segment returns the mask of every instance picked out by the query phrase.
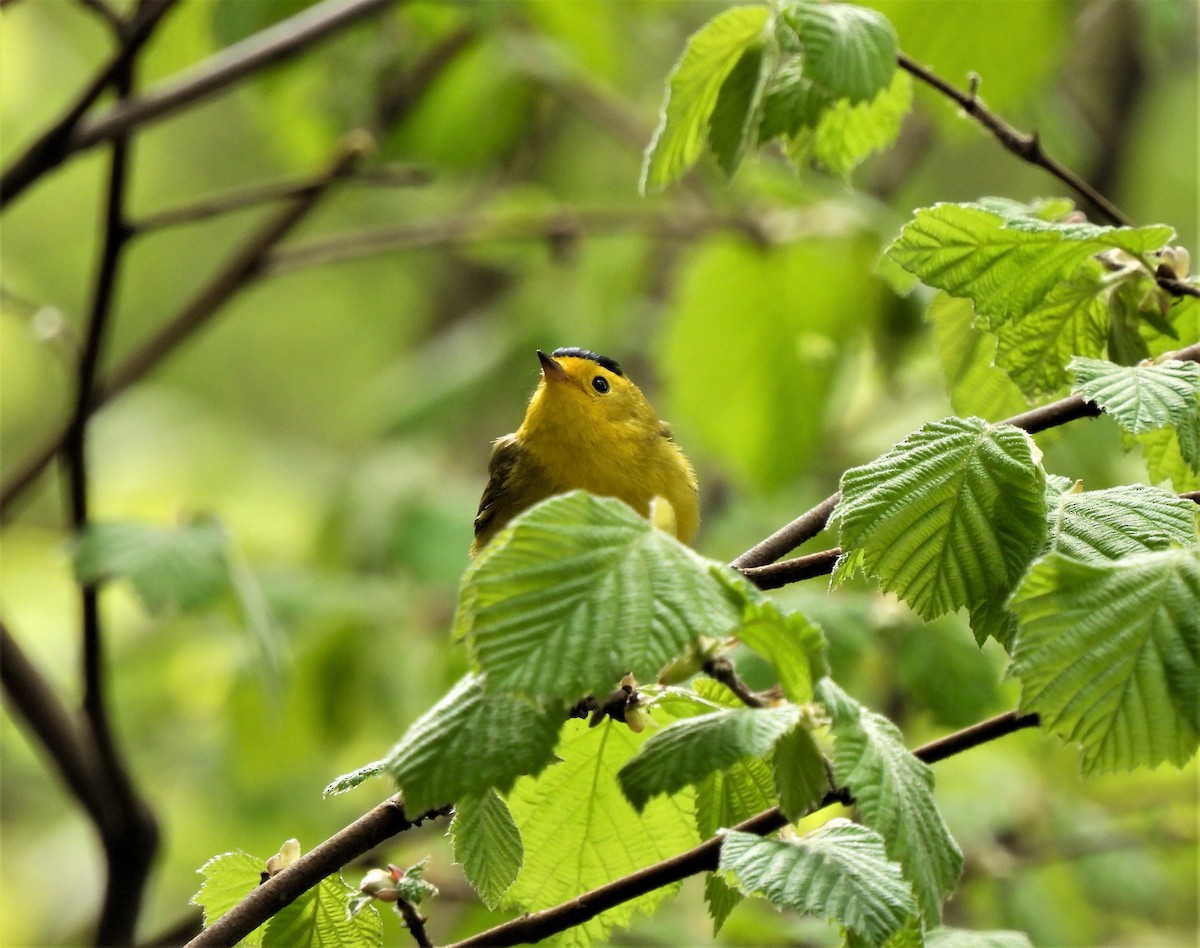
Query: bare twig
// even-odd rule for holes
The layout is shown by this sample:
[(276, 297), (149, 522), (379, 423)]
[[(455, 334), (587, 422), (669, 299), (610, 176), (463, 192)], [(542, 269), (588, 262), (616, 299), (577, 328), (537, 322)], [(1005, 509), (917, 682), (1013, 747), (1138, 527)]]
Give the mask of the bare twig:
[[(711, 871), (717, 868), (723, 836), (716, 836), (685, 852), (576, 897), (556, 907), (525, 915), (454, 944), (449, 948), (473, 948), (477, 946), (506, 946), (535, 942), (580, 924), (615, 906), (703, 871)], [(1008, 712), (918, 748), (912, 754), (926, 763), (933, 763), (1022, 729), (1038, 726), (1037, 715), (1020, 715)], [(777, 807), (763, 811), (738, 825), (735, 829), (764, 836), (787, 825), (787, 819)], [(846, 799), (844, 789), (830, 792), (811, 812)]]
[[(176, 316), (130, 356), (97, 390), (88, 409), (93, 413), (144, 376), (211, 319), (230, 299), (261, 274), (268, 252), (310, 213), (331, 184), (345, 175), (370, 147), (368, 138), (360, 133), (347, 137), (338, 156), (325, 173), (325, 185), (296, 197), (249, 238), (217, 273)], [(65, 427), (53, 433), (13, 476), (0, 493), (0, 517), (6, 515), (12, 504), (32, 484), (63, 445), (67, 431)]]
[(0, 176), (0, 208), (4, 207), (43, 174), (60, 164), (72, 150), (70, 140), (83, 116), (122, 70), (129, 64), (177, 0), (150, 0), (139, 7), (138, 13), (127, 30), (125, 42), (114, 56), (97, 74), (67, 109), (61, 118), (25, 150)]
[(325, 878), (382, 842), (427, 820), (449, 814), (452, 807), (446, 806), (430, 810), (414, 818), (408, 817), (398, 795), (377, 806), (354, 822), (307, 853), (294, 863), (259, 885), (237, 905), (189, 942), (187, 948), (209, 948), (234, 945), (268, 919)]
[(1028, 134), (1020, 132), (987, 108), (977, 96), (978, 77), (973, 77), (969, 91), (963, 92), (925, 68), (902, 52), (897, 55), (900, 67), (953, 101), (991, 133), (1007, 150), (1028, 162), (1046, 170), (1092, 204), (1112, 223), (1122, 226), (1132, 226), (1132, 221), (1103, 195), (1075, 173), (1045, 153), (1037, 133)]
[(419, 948), (433, 948), (433, 944), (430, 940), (425, 928), (425, 919), (410, 902), (403, 898), (398, 898), (394, 904), (397, 911), (401, 916), (405, 926), (413, 937)]
[(774, 561), (799, 545), (817, 535), (824, 529), (832, 512), (840, 498), (840, 491), (827, 498), (781, 529), (742, 554), (731, 562), (731, 567), (738, 569), (763, 566)]
[(705, 674), (724, 685), (731, 691), (748, 707), (757, 708), (765, 707), (767, 703), (758, 695), (753, 692), (737, 674), (736, 669), (731, 661), (727, 657), (719, 656), (705, 662), (703, 668)]
[(792, 583), (831, 573), (842, 551), (837, 548), (790, 559), (759, 567), (749, 567), (741, 570), (744, 576), (760, 589), (765, 590), (776, 589)]

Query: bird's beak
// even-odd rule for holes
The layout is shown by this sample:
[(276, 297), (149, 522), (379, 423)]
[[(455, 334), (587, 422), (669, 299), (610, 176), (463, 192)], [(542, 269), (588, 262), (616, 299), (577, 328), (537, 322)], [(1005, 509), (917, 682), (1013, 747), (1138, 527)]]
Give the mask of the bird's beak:
[(543, 376), (546, 380), (551, 381), (565, 382), (569, 380), (569, 377), (561, 365), (555, 360), (540, 350), (537, 350), (537, 355), (541, 364)]

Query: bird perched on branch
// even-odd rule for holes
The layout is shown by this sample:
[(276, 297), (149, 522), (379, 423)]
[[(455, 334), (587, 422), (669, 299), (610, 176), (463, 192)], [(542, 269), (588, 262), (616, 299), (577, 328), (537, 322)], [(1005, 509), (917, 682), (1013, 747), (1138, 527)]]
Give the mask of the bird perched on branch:
[(621, 499), (643, 516), (650, 516), (652, 500), (664, 499), (673, 513), (676, 537), (689, 544), (700, 525), (696, 477), (690, 463), (639, 388), (627, 378), (617, 361), (582, 348), (558, 348), (550, 355), (537, 351), (543, 373), (518, 430), (495, 441), (489, 464), (489, 477), (474, 524), (475, 537), (470, 553), (477, 554), (508, 521), (532, 505), (551, 496), (576, 489)]

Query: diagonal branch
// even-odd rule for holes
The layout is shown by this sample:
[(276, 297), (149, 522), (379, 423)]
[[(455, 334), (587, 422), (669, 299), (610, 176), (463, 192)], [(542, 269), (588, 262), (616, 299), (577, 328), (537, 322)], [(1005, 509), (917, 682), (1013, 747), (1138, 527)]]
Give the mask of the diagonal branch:
[(118, 51), (83, 90), (58, 121), (26, 149), (0, 176), (0, 208), (4, 207), (43, 174), (60, 164), (72, 150), (70, 140), (83, 116), (133, 59), (177, 0), (147, 0), (139, 9), (135, 18), (128, 27), (125, 41)]
[[(685, 852), (576, 897), (556, 907), (525, 915), (454, 944), (449, 948), (474, 948), (478, 946), (507, 946), (535, 942), (583, 923), (610, 908), (703, 871), (716, 870), (723, 837), (715, 836)], [(1009, 711), (913, 750), (914, 757), (931, 764), (1022, 729), (1038, 726), (1037, 715), (1021, 715)], [(787, 825), (788, 821), (777, 806), (757, 814), (734, 828), (764, 836)], [(811, 812), (844, 800), (845, 791), (834, 789)]]

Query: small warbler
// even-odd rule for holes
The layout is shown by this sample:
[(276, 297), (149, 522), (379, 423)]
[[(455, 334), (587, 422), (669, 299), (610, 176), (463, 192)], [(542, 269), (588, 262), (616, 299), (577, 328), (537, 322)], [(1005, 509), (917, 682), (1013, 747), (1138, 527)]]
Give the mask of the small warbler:
[(673, 511), (677, 538), (690, 544), (699, 526), (697, 479), (689, 462), (639, 388), (626, 377), (617, 361), (582, 348), (558, 348), (550, 355), (537, 351), (543, 373), (518, 430), (495, 441), (489, 464), (489, 477), (474, 524), (475, 538), (470, 552), (474, 555), (511, 519), (540, 500), (574, 489), (619, 498), (645, 517), (650, 515), (652, 500), (662, 497)]

